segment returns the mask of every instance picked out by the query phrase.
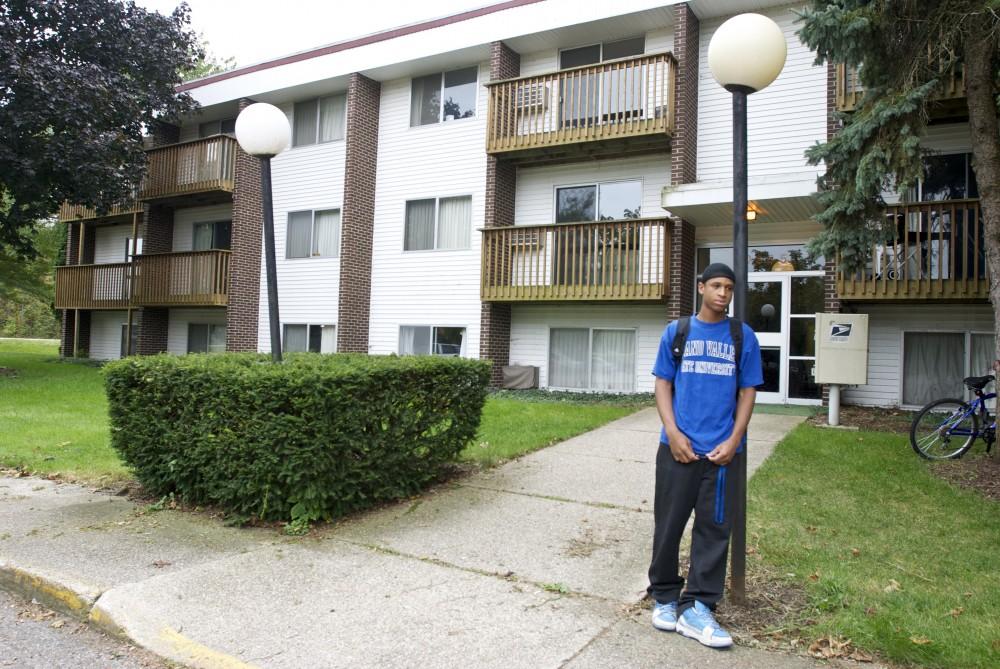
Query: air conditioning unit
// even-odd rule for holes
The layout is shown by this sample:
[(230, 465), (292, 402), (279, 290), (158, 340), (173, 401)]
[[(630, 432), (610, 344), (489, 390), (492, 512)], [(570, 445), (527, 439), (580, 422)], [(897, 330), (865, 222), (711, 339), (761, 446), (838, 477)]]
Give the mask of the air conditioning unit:
[(512, 365), (502, 367), (502, 388), (507, 389), (532, 389), (538, 387), (539, 367), (535, 366)]
[(547, 109), (548, 97), (548, 89), (545, 83), (523, 84), (516, 89), (515, 102), (515, 106), (519, 109), (530, 111), (541, 111)]

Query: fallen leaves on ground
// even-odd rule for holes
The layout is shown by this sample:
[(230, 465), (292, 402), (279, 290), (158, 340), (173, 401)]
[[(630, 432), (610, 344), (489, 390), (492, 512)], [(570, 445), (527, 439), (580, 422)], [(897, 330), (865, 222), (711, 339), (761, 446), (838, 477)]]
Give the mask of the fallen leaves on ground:
[(873, 662), (873, 655), (853, 647), (851, 639), (842, 639), (831, 635), (816, 640), (808, 648), (809, 655), (821, 659), (849, 659), (860, 662)]

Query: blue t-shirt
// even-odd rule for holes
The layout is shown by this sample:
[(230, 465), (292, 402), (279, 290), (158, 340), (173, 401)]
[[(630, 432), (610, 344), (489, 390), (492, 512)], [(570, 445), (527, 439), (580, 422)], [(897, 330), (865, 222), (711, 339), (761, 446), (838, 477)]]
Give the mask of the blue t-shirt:
[[(712, 323), (703, 322), (696, 317), (692, 317), (679, 370), (675, 362), (671, 351), (678, 321), (670, 322), (661, 338), (658, 354), (652, 372), (655, 376), (673, 382), (673, 409), (677, 426), (689, 439), (695, 454), (705, 455), (731, 435), (734, 426), (737, 388), (735, 353), (728, 320)], [(742, 353), (739, 369), (738, 388), (754, 387), (763, 383), (761, 357), (759, 343), (753, 330), (744, 323)], [(661, 442), (668, 443), (666, 431), (661, 429)], [(742, 452), (745, 441), (745, 435), (738, 450)]]

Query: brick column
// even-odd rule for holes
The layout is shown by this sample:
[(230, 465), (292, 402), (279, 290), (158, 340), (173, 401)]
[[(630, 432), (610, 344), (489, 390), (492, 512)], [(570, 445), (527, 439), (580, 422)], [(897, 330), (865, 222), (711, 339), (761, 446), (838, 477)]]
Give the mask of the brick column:
[[(143, 254), (168, 253), (172, 251), (173, 239), (174, 211), (172, 207), (161, 205), (147, 205), (145, 209), (140, 226), (140, 236), (143, 240)], [(144, 307), (136, 311), (142, 325), (137, 331), (136, 353), (140, 355), (152, 355), (167, 351), (167, 332), (169, 320), (169, 308)]]
[(150, 136), (153, 148), (178, 143), (180, 140), (180, 128), (176, 125), (162, 121), (154, 121), (150, 127)]
[(169, 318), (169, 308), (143, 308), (138, 312), (139, 325), (136, 346), (136, 355), (153, 355), (167, 351), (167, 345)]
[(677, 69), (674, 92), (675, 108), (675, 127), (671, 150), (671, 185), (697, 182), (697, 137), (699, 58), (699, 20), (687, 3), (674, 6), (674, 45), (673, 52), (677, 60)]
[(670, 293), (667, 300), (667, 319), (672, 320), (691, 315), (694, 310), (695, 298), (695, 227), (684, 219), (674, 218), (670, 232), (670, 272), (669, 281)]
[[(824, 266), (824, 304), (823, 308), (825, 312), (838, 313), (842, 310), (836, 282), (836, 266), (835, 259), (826, 259)], [(835, 117), (836, 103), (836, 72), (834, 63), (827, 63), (827, 138), (828, 142), (840, 130), (841, 124)], [(821, 388), (822, 405), (829, 406), (829, 387), (826, 383)], [(843, 404), (843, 394), (841, 400)]]
[[(483, 302), (481, 308), (479, 358), (491, 361), (491, 385), (498, 388), (502, 382), (502, 368), (509, 363), (510, 355), (511, 304), (507, 303)], [(491, 155), (487, 159), (487, 172), (485, 194), (485, 215), (484, 226), (488, 228), (494, 227), (513, 226), (515, 222), (514, 212), (517, 174), (516, 167)], [(520, 73), (520, 55), (502, 42), (498, 41), (491, 44), (490, 77), (492, 81), (517, 77)]]
[(342, 242), (341, 247), (337, 334), (337, 351), (368, 353), (371, 288), (372, 239), (373, 235), (381, 84), (358, 73), (353, 73), (348, 84), (345, 172), (343, 204), (341, 215)]
[[(73, 355), (74, 344), (75, 310), (63, 309), (61, 317), (60, 346), (59, 353), (61, 357), (69, 357)], [(66, 237), (65, 260), (65, 266), (78, 265), (78, 259), (80, 239), (80, 234), (83, 227), (83, 223), (67, 223), (68, 228)]]
[[(258, 351), (258, 324), (260, 317), (260, 291), (263, 230), (263, 219), (261, 195), (261, 172), (259, 159), (244, 152), (241, 148), (237, 147), (234, 169), (234, 182), (229, 292), (227, 311), (227, 351)], [(254, 102), (248, 99), (240, 99), (239, 106), (240, 112)]]

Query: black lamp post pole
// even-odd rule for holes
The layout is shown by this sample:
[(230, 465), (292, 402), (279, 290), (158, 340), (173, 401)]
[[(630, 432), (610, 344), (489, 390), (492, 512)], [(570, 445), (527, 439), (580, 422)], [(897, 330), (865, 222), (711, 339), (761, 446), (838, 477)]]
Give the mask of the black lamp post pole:
[[(733, 221), (735, 290), (734, 299), (734, 316), (745, 323), (747, 316), (748, 267), (748, 235), (746, 215), (748, 202), (747, 183), (747, 96), (753, 89), (736, 85), (727, 87), (733, 97)], [(731, 542), (731, 595), (734, 602), (741, 605), (746, 604), (746, 502), (747, 476), (746, 451), (736, 457), (737, 481), (736, 507)]]
[(282, 362), (276, 265), (273, 216), (270, 156), (261, 156), (261, 195), (264, 230), (266, 272), (267, 284), (270, 333), (272, 360), (277, 363)]

